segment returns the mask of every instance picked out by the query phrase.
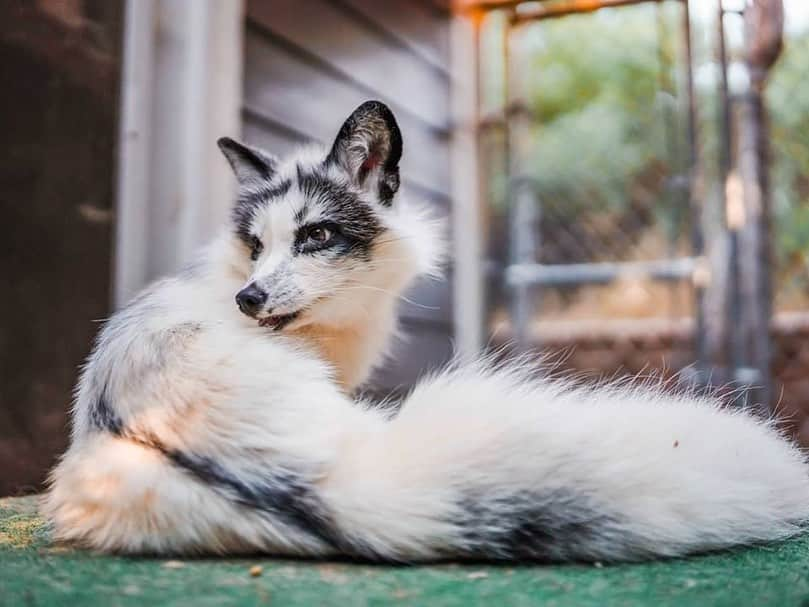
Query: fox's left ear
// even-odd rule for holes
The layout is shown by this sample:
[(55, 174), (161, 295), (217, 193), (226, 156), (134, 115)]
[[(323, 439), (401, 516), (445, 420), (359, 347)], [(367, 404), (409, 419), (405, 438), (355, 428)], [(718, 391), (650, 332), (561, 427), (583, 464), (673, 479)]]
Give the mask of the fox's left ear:
[(364, 189), (374, 191), (383, 205), (390, 205), (400, 183), (398, 164), (402, 153), (402, 139), (400, 131), (392, 112), (386, 105), (378, 101), (367, 101), (358, 107), (342, 126), (327, 157), (326, 162), (339, 164), (351, 177), (355, 184)]
[(245, 145), (227, 137), (223, 137), (217, 140), (217, 144), (231, 166), (238, 181), (241, 186), (269, 181), (275, 172), (277, 164), (276, 158), (260, 149)]

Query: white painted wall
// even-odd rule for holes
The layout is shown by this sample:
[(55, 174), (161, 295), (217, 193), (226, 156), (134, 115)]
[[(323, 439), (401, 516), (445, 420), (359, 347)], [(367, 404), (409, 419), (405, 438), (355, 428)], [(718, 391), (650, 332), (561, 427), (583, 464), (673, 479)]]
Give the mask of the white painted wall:
[(222, 135), (239, 136), (241, 125), (243, 2), (238, 0), (127, 0), (125, 29), (118, 187), (116, 246), (113, 283), (115, 304), (120, 306), (148, 282), (161, 275), (177, 270), (191, 259), (195, 250), (212, 236), (226, 218), (234, 192), (233, 178), (214, 141)]

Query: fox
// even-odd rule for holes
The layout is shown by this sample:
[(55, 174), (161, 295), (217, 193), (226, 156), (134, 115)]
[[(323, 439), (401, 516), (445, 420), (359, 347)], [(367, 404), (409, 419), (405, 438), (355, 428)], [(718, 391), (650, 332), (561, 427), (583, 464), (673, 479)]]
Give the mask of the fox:
[(803, 454), (770, 420), (724, 404), (717, 398), (641, 384), (610, 383), (595, 385), (535, 372), (529, 363), (456, 362), (420, 381), (394, 410), (355, 396), (387, 352), (397, 328), (396, 309), (399, 298), (417, 276), (439, 273), (447, 255), (443, 227), (423, 204), (410, 201), (399, 188), (403, 138), (392, 111), (380, 101), (367, 101), (346, 118), (330, 147), (307, 145), (284, 159), (226, 137), (217, 141), (239, 186), (229, 223), (187, 268), (146, 288), (105, 323), (80, 374), (73, 405), (70, 445), (51, 473), (41, 507), (56, 540), (107, 553), (155, 555), (223, 555), (256, 554), (317, 558), (344, 558), (403, 564), (447, 560), (615, 563), (674, 557), (780, 540), (802, 533), (809, 519), (809, 467)]

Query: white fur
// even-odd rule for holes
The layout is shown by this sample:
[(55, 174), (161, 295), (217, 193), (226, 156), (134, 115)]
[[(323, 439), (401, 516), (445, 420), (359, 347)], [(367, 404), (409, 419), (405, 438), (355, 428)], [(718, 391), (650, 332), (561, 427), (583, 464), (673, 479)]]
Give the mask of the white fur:
[[(394, 309), (399, 294), (418, 272), (431, 271), (439, 247), (435, 225), (400, 199), (389, 209), (378, 209), (387, 229), (369, 267), (350, 271), (367, 288), (337, 289), (305, 318), (276, 334), (238, 312), (232, 298), (253, 272), (245, 264), (244, 246), (226, 234), (207, 249), (194, 272), (157, 283), (111, 321), (88, 362), (77, 392), (72, 444), (53, 474), (44, 507), (58, 538), (113, 552), (199, 553), (241, 553), (259, 550), (275, 554), (328, 555), (336, 547), (237, 502), (182, 469), (146, 443), (91, 428), (91, 411), (102, 393), (132, 435), (155, 437), (171, 449), (204, 455), (247, 483), (258, 482), (272, 469), (293, 470), (316, 490), (334, 525), (366, 555), (409, 561), (466, 555), (459, 521), (466, 516), (458, 496), (582, 495), (617, 518), (617, 530), (634, 540), (630, 546), (605, 535), (579, 544), (568, 558), (617, 560), (676, 555), (789, 537), (809, 518), (809, 476), (803, 456), (769, 425), (743, 412), (727, 410), (710, 399), (673, 395), (647, 387), (581, 388), (561, 380), (536, 380), (516, 366), (497, 369), (482, 363), (448, 371), (420, 383), (393, 418), (348, 396), (378, 361), (395, 326)], [(483, 531), (496, 534), (500, 524), (496, 519)], [(274, 250), (270, 245), (263, 263), (268, 264)], [(496, 502), (509, 517), (509, 503)]]

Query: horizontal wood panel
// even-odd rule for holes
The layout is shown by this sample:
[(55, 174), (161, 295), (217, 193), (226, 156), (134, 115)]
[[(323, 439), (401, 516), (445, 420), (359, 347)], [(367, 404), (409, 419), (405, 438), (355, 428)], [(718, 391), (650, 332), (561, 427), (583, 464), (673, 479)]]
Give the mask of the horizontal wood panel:
[(278, 36), (290, 42), (341, 74), (344, 78), (360, 85), (368, 92), (376, 93), (384, 101), (393, 107), (411, 113), (435, 128), (447, 130), (449, 121), (449, 80), (446, 75), (427, 65), (354, 19), (338, 6), (324, 0), (308, 0), (304, 2), (289, 0), (274, 0), (270, 2), (250, 0), (247, 6), (248, 17)]
[[(368, 98), (367, 94), (346, 82), (320, 72), (314, 67), (289, 54), (286, 50), (249, 27), (245, 35), (245, 73), (244, 104), (252, 113), (261, 115), (278, 124), (289, 125), (301, 134), (302, 139), (330, 143), (342, 123), (353, 109)], [(425, 189), (443, 196), (449, 196), (449, 142), (447, 138), (406, 115), (399, 114), (397, 118), (403, 133), (405, 147), (402, 162), (403, 177)]]
[(243, 119), (243, 138), (248, 144), (253, 145), (268, 151), (277, 156), (284, 156), (291, 153), (305, 141), (285, 133), (268, 124), (249, 111), (243, 111), (242, 115)]
[(349, 7), (364, 17), (374, 26), (386, 32), (396, 41), (432, 66), (448, 74), (449, 59), (447, 18), (430, 6), (411, 0), (386, 0), (382, 3), (378, 0), (338, 0), (337, 5)]
[(420, 4), (428, 6), (431, 9), (448, 18), (451, 16), (453, 7), (452, 6), (452, 0), (415, 0)]

